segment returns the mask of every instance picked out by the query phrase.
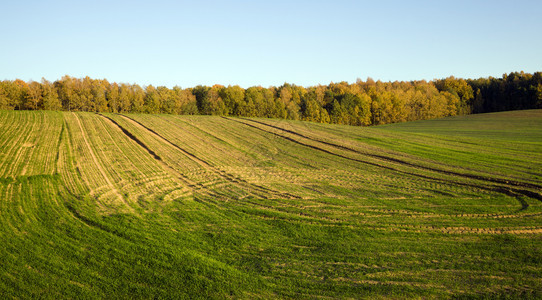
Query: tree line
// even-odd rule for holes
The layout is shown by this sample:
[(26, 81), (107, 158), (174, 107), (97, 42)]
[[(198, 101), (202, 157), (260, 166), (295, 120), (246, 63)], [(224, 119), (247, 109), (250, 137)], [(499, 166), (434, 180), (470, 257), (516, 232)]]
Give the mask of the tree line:
[(189, 114), (277, 118), (363, 126), (427, 119), (466, 114), (512, 110), (542, 108), (542, 73), (513, 72), (500, 78), (461, 79), (452, 77), (430, 81), (388, 82), (375, 81), (370, 78), (364, 81), (358, 79), (355, 83), (342, 82), (308, 87), (304, 87), (286, 83), (278, 87), (266, 87), (256, 86), (245, 89), (239, 86), (225, 86), (219, 85), (207, 86), (199, 85), (193, 88), (141, 86), (132, 84), (110, 82), (104, 79), (78, 78), (65, 76), (53, 83), (43, 78), (40, 82), (32, 81), (26, 82), (20, 79), (0, 81), (0, 110), (48, 110), (87, 111), (91, 112)]

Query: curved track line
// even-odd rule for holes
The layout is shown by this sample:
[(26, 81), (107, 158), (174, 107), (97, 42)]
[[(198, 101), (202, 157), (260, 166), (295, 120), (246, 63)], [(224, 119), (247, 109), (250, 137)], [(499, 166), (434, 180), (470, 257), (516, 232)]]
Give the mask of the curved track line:
[(72, 113), (76, 119), (79, 127), (80, 128), (83, 139), (95, 164), (105, 180), (112, 189), (121, 202), (125, 203), (132, 212), (133, 208), (129, 205), (109, 178), (109, 177), (98, 160), (86, 136), (86, 134), (83, 128), (80, 120), (78, 116), (73, 111)]
[[(336, 153), (323, 148), (308, 144), (295, 139), (272, 131), (266, 130), (260, 127), (237, 120), (225, 117), (222, 118), (239, 123), (282, 138), (297, 144), (329, 154), (334, 156), (353, 161), (389, 170), (396, 172), (434, 181), (476, 188), (488, 191), (497, 192), (514, 197), (522, 204), (522, 210), (529, 208), (527, 202), (520, 198), (519, 195), (526, 196), (537, 200), (542, 201), (542, 195), (531, 191), (505, 186), (485, 186), (477, 184), (460, 182), (409, 172), (397, 169), (393, 167), (366, 161)], [(305, 138), (315, 142), (319, 142), (321, 141)], [(277, 127), (280, 130), (289, 132), (287, 130), (283, 130)], [(434, 171), (443, 173), (438, 170)], [(270, 125), (268, 127), (276, 127)], [(262, 123), (254, 121), (260, 124)], [(415, 165), (411, 167), (417, 167)], [(430, 168), (429, 171), (433, 171)]]
[(181, 174), (176, 170), (163, 161), (162, 158), (151, 149), (149, 147), (116, 121), (104, 115), (97, 113), (102, 117), (110, 122), (122, 131), (126, 136), (137, 144), (141, 147), (146, 151), (167, 170), (184, 184), (193, 189), (200, 185), (193, 182)]
[[(197, 192), (204, 196), (208, 196), (214, 198), (221, 199), (228, 198), (225, 194), (209, 190), (204, 184), (192, 181), (188, 178), (169, 165), (158, 155), (144, 143), (129, 131), (117, 122), (111, 118), (104, 115), (97, 113), (99, 115), (107, 120), (117, 127), (129, 138), (135, 142), (145, 150), (164, 168), (175, 178), (179, 180), (185, 185), (192, 190), (192, 194)], [(194, 194), (194, 200), (198, 202), (203, 201), (203, 199), (199, 199)], [(208, 198), (206, 201), (210, 201)]]
[[(266, 187), (251, 183), (241, 178), (235, 176), (224, 171), (219, 169), (208, 162), (202, 159), (182, 148), (176, 144), (172, 142), (160, 134), (147, 126), (134, 119), (124, 115), (118, 115), (142, 127), (168, 144), (174, 147), (180, 151), (180, 152), (189, 157), (203, 167), (210, 170), (219, 176), (228, 181), (232, 183), (246, 187), (259, 192), (260, 193), (264, 193), (263, 197), (267, 198), (267, 194), (273, 194), (277, 197), (282, 197), (298, 199), (299, 197), (295, 195), (274, 190)], [(262, 196), (261, 194), (256, 196)]]
[(541, 185), (511, 180), (507, 180), (503, 179), (471, 174), (462, 173), (438, 169), (415, 164), (399, 159), (392, 157), (382, 155), (366, 153), (360, 151), (346, 146), (324, 141), (311, 137), (296, 132), (263, 122), (246, 118), (241, 118), (241, 119), (253, 122), (280, 130), (286, 132), (320, 143), (344, 150), (367, 156), (389, 161), (400, 164), (431, 171), (451, 175), (495, 183), (520, 187), (524, 187), (536, 189), (542, 189), (542, 185)]

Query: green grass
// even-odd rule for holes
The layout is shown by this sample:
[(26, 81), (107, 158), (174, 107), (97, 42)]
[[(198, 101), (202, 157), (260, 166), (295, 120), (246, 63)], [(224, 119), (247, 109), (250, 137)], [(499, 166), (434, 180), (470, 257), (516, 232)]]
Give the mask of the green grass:
[(536, 110), (459, 117), (365, 128), (279, 120), (160, 115), (128, 115), (56, 112), (0, 111), (0, 298), (15, 298), (405, 298), (538, 298), (542, 297), (542, 196), (542, 111)]

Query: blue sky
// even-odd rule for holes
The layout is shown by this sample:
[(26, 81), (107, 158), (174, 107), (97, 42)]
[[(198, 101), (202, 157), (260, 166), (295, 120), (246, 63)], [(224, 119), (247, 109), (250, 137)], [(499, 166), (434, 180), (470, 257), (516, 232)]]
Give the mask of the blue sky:
[(278, 86), (285, 82), (306, 86), (344, 81), (352, 82), (369, 77), (384, 81), (402, 81), (443, 78), (451, 75), (464, 78), (497, 77), (512, 71), (542, 72), (542, 1), (491, 1), (487, 0), (453, 1), (243, 1), (100, 1), (4, 1), (0, 5), (0, 25), (3, 31), (0, 41), (0, 79), (40, 80), (43, 76), (51, 82), (64, 76), (102, 78), (117, 82), (187, 87), (216, 84), (250, 86)]

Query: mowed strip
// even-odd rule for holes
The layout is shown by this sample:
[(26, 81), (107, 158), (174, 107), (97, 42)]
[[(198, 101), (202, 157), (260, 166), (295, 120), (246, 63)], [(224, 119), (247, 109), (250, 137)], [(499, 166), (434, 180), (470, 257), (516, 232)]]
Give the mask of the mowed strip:
[(66, 155), (66, 163), (73, 164), (74, 173), (81, 178), (83, 185), (88, 187), (91, 196), (98, 200), (104, 211), (110, 211), (120, 206), (129, 211), (140, 207), (141, 203), (154, 203), (156, 199), (164, 199), (167, 194), (175, 193), (177, 199), (190, 196), (184, 183), (178, 181), (159, 164), (135, 142), (125, 136), (123, 132), (112, 123), (100, 116), (88, 113), (76, 113), (66, 118), (69, 141), (71, 154)]
[[(155, 142), (163, 144), (162, 146), (158, 145), (157, 150), (166, 146), (174, 149), (177, 154), (176, 160), (171, 161), (167, 160), (173, 167), (176, 161), (188, 160), (197, 165), (199, 170), (195, 173), (205, 174), (203, 179), (212, 183), (206, 187), (210, 190), (215, 189), (220, 194), (226, 195), (231, 192), (233, 198), (243, 198), (252, 195), (256, 197), (261, 197), (266, 198), (270, 197), (287, 198), (296, 196), (287, 193), (278, 191), (259, 185), (248, 182), (242, 178), (230, 174), (207, 161), (199, 157), (199, 153), (186, 150), (185, 145), (191, 141), (183, 141), (183, 143), (176, 143), (171, 140), (160, 133), (140, 122), (128, 116), (119, 116), (125, 123), (127, 123), (142, 136), (150, 135), (153, 136)], [(207, 143), (206, 147), (213, 148), (213, 143)], [(189, 172), (185, 176), (189, 177), (194, 174)], [(224, 152), (219, 152), (224, 155), (228, 155)], [(179, 171), (182, 172), (181, 168)]]
[[(294, 131), (260, 121), (248, 119), (243, 119), (246, 125), (265, 131), (269, 132), (281, 137), (314, 149), (363, 163), (373, 165), (418, 177), (431, 180), (441, 180), (454, 184), (489, 190), (506, 194), (511, 196), (520, 195), (524, 195), (538, 200), (542, 200), (542, 195), (539, 191), (542, 189), (542, 185), (535, 184), (507, 179), (496, 178), (485, 175), (479, 175), (453, 170), (446, 170), (433, 166), (429, 166), (413, 162), (409, 162), (396, 156), (385, 155), (363, 151), (334, 142), (325, 141), (315, 137), (311, 137)], [(457, 177), (468, 179), (470, 182), (461, 181), (454, 179)], [(420, 169), (428, 173), (422, 174), (418, 171)], [(473, 182), (475, 181), (484, 182), (484, 184)], [(257, 126), (262, 124), (264, 127)], [(360, 154), (362, 159), (358, 158)]]
[(92, 148), (87, 139), (85, 131), (82, 126), (80, 120), (78, 116), (74, 114), (74, 116), (81, 131), (81, 135), (90, 154), (90, 155), (99, 171), (103, 177), (104, 179), (108, 184), (114, 191), (117, 197), (122, 201), (123, 201), (122, 197), (117, 189), (106, 173), (101, 164), (98, 160)]
[[(476, 193), (484, 197), (490, 197), (496, 194), (504, 194), (514, 197), (521, 197), (514, 193), (503, 190), (497, 190), (473, 183), (446, 181), (436, 177), (432, 178), (422, 174), (416, 175), (410, 174), (401, 169), (395, 170), (393, 164), (387, 169), (391, 177), (380, 175), (370, 174), (380, 168), (387, 160), (380, 159), (372, 162), (379, 163), (369, 168), (355, 168), (342, 176), (342, 180), (349, 183), (349, 188), (357, 190), (360, 196), (363, 190), (369, 192), (373, 189), (387, 190), (390, 194), (397, 193), (400, 189), (404, 196), (397, 199), (432, 197), (440, 193), (459, 200), (469, 194)], [(208, 144), (217, 143), (221, 146), (211, 145), (202, 148), (198, 155), (210, 155), (218, 147), (227, 147), (230, 153), (237, 151), (241, 152), (243, 140), (234, 138), (230, 132), (239, 132), (245, 126), (231, 126), (237, 122), (215, 118), (204, 119), (176, 117), (164, 116), (143, 116), (145, 120), (155, 128), (162, 128), (170, 135), (167, 139), (180, 140), (176, 133), (185, 137), (185, 143), (192, 145), (190, 136), (194, 139), (207, 140)], [(469, 214), (459, 215), (452, 210), (453, 214), (422, 214), (415, 211), (405, 211), (403, 215), (408, 218), (422, 216), (428, 221), (411, 220), (402, 227), (398, 226), (398, 230), (417, 232), (421, 230), (428, 232), (459, 233), (481, 234), (487, 233), (498, 234), (502, 233), (525, 234), (537, 232), (536, 227), (513, 227), (517, 229), (492, 228), (499, 224), (488, 222), (482, 223), (468, 229), (450, 230), (446, 228), (462, 228), (457, 226), (429, 225), (435, 217), (447, 219), (450, 224), (459, 224), (463, 218), (470, 218)], [(321, 182), (324, 180), (337, 182), (337, 178), (333, 178), (332, 172), (338, 173), (339, 169), (333, 171), (324, 168), (325, 163), (318, 167), (319, 160), (315, 159), (313, 170), (305, 169), (301, 171), (309, 175), (302, 181), (291, 181), (290, 189), (294, 182), (298, 189), (291, 189), (299, 192), (303, 189), (312, 189), (324, 196), (344, 197), (344, 194), (333, 194), (322, 190)], [(242, 207), (250, 207), (287, 214), (296, 210), (281, 208), (277, 203), (270, 205), (264, 205), (257, 201), (244, 200), (240, 202), (233, 202)], [(398, 217), (396, 213), (375, 214), (371, 213), (372, 220), (377, 223), (367, 222), (363, 223), (375, 229), (379, 229), (377, 218)], [(539, 215), (530, 209), (514, 215), (517, 219), (535, 217)], [(257, 143), (264, 142), (270, 134), (263, 132), (251, 137), (251, 141)], [(333, 152), (334, 145), (323, 145), (329, 148), (329, 156), (321, 162), (328, 162), (336, 156)], [(273, 162), (288, 165), (291, 161), (285, 160), (287, 156), (279, 157)], [(345, 216), (327, 218), (317, 217), (313, 215), (315, 223), (321, 220), (334, 219), (339, 220)], [(273, 169), (258, 170), (258, 168), (252, 168), (254, 173), (272, 173)], [(497, 211), (494, 219), (507, 218), (507, 213)], [(305, 157), (309, 160), (317, 151), (308, 151)], [(246, 130), (244, 135), (249, 136), (254, 134), (258, 130)], [(308, 222), (312, 219), (310, 210), (304, 212)], [(322, 168), (321, 175), (314, 177), (317, 173), (315, 167)], [(346, 156), (352, 150), (339, 148), (338, 151), (344, 151)], [(282, 180), (290, 177), (295, 174), (284, 173)], [(520, 208), (530, 206), (525, 202), (521, 202)], [(421, 222), (418, 227), (409, 225), (409, 223), (415, 224)], [(393, 223), (383, 229), (393, 228)], [(339, 157), (339, 161), (348, 159)], [(418, 166), (409, 166), (416, 170)], [(436, 191), (433, 195), (427, 191)], [(340, 170), (344, 171), (345, 164)], [(361, 223), (355, 221), (353, 225)], [(166, 117), (170, 120), (161, 120)], [(511, 207), (518, 208), (517, 204)], [(295, 151), (300, 151), (298, 146)], [(284, 145), (296, 145), (294, 143)], [(456, 207), (460, 210), (460, 204)], [(469, 201), (458, 201), (465, 203)]]
[(55, 164), (58, 152), (56, 148), (62, 127), (62, 114), (57, 112), (38, 112), (19, 111), (15, 112), (0, 112), (1, 121), (0, 125), (3, 129), (2, 138), (0, 141), (0, 177), (10, 177), (40, 175), (52, 175), (55, 171)]
[[(364, 156), (365, 152), (431, 165), (431, 159), (378, 147), (354, 139), (367, 128), (334, 127), (312, 130), (313, 124), (268, 120), (273, 126), (288, 128), (309, 138), (305, 138), (260, 124), (247, 124), (218, 117), (129, 115), (157, 133), (157, 134), (118, 115), (103, 114), (111, 119), (93, 113), (43, 113), (52, 115), (40, 120), (39, 112), (29, 112), (23, 124), (48, 122), (51, 126), (39, 138), (21, 139), (18, 144), (45, 139), (17, 161), (29, 156), (32, 163), (38, 163), (37, 156), (49, 155), (56, 163), (43, 162), (40, 167), (28, 164), (25, 175), (0, 177), (0, 295), (7, 297), (190, 298), (189, 290), (209, 298), (356, 298), (361, 296), (407, 298), (487, 297), (538, 298), (542, 268), (539, 262), (542, 227), (542, 202), (524, 195), (512, 195), (468, 185), (470, 180), (444, 174), (450, 180), (427, 178), (438, 173), (376, 157)], [(280, 194), (264, 194), (253, 183), (302, 197), (281, 197)], [(118, 203), (103, 171), (126, 202)], [(20, 131), (32, 129), (8, 127), (12, 141)], [(346, 142), (338, 144), (362, 153), (328, 144), (340, 141), (343, 134)], [(18, 151), (10, 152), (9, 160), (18, 155)], [(346, 131), (335, 136), (335, 128)], [(24, 164), (13, 168), (22, 172)]]
[[(317, 197), (326, 193), (310, 186), (318, 185), (320, 181), (338, 179), (333, 176), (336, 164), (343, 164), (344, 160), (314, 151), (309, 151), (293, 143), (276, 139), (273, 135), (253, 130), (241, 124), (218, 118), (129, 115), (157, 130), (169, 140), (193, 153), (200, 157), (215, 168), (222, 170), (254, 185), (262, 186), (285, 193), (291, 193), (303, 197)], [(360, 171), (356, 166), (346, 166), (353, 169)]]

